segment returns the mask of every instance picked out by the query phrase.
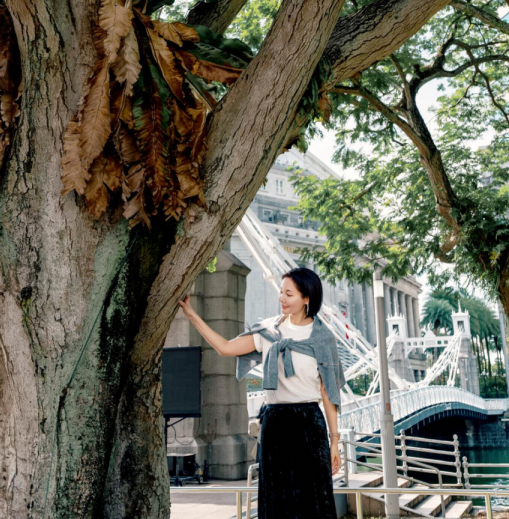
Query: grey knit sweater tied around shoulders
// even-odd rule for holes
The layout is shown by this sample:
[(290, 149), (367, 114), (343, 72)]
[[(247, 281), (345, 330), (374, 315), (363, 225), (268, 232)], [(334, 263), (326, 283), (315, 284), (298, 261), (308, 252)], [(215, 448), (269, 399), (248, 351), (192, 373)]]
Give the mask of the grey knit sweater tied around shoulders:
[[(279, 327), (282, 322), (287, 316), (282, 314), (276, 317), (269, 318), (254, 324), (250, 330), (239, 335), (238, 337), (258, 333), (272, 343), (263, 368), (263, 389), (274, 390), (278, 389), (278, 361), (279, 355), (283, 356), (284, 373), (285, 377), (290, 377), (295, 375), (291, 354), (291, 350), (307, 355), (316, 359), (319, 372), (329, 399), (337, 408), (340, 413), (340, 390), (346, 383), (342, 366), (339, 358), (337, 342), (332, 332), (324, 322), (317, 315), (314, 319), (312, 333), (308, 339), (298, 340), (282, 337)], [(262, 352), (254, 351), (237, 357), (237, 380), (243, 379), (249, 371), (263, 362)]]

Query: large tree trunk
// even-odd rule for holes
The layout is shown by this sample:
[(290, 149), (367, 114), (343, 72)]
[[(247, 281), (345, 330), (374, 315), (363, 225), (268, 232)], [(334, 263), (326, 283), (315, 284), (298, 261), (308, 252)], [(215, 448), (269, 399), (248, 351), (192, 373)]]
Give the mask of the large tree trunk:
[[(150, 236), (140, 228), (131, 233), (118, 210), (96, 223), (85, 212), (82, 201), (71, 195), (60, 197), (62, 136), (70, 117), (74, 114), (95, 57), (91, 36), (100, 2), (10, 3), (9, 7), (14, 17), (22, 59), (24, 87), (19, 128), (0, 193), (1, 254), (0, 259), (0, 388), (0, 414), (2, 418), (0, 464), (5, 477), (1, 479), (0, 517), (51, 517), (142, 517), (142, 513), (112, 513), (120, 505), (113, 494), (104, 491), (117, 451), (116, 422), (125, 385), (130, 383), (128, 356), (162, 257), (170, 250), (175, 225), (157, 222)], [(147, 388), (130, 385), (130, 396), (139, 406), (130, 418), (133, 429), (129, 431), (131, 449), (151, 441), (151, 455), (164, 459), (158, 387), (152, 384)], [(145, 498), (136, 503), (137, 510), (146, 510), (146, 517), (167, 517), (169, 513), (169, 480), (163, 471), (156, 480), (140, 466), (131, 466), (126, 456), (121, 467), (124, 485), (141, 485)], [(142, 420), (147, 434), (139, 435), (135, 424)], [(159, 363), (151, 365), (157, 379)]]
[[(150, 235), (141, 229), (130, 232), (118, 209), (96, 222), (84, 210), (82, 200), (72, 195), (60, 197), (62, 138), (68, 121), (74, 115), (96, 58), (92, 37), (100, 0), (5, 0), (14, 20), (21, 55), (24, 84), (19, 127), (0, 187), (0, 433), (1, 442), (0, 517), (90, 518), (169, 517), (170, 503), (160, 405), (160, 349), (177, 308), (177, 302), (235, 229), (291, 130), (299, 102), (340, 14), (343, 0), (285, 0), (264, 46), (213, 116), (209, 126), (209, 149), (204, 168), (208, 212), (195, 207), (196, 221), (186, 220), (177, 237), (175, 225), (156, 220)], [(417, 29), (412, 21), (408, 37)]]

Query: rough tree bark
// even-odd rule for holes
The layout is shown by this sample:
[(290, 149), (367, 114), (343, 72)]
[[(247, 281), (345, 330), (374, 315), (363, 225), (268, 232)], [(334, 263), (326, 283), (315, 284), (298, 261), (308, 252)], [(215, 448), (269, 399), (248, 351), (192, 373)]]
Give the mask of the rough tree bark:
[(205, 25), (213, 31), (222, 34), (229, 26), (245, 4), (247, 0), (221, 0), (212, 3), (201, 0), (189, 13), (187, 19), (187, 23), (193, 25)]
[[(204, 166), (209, 211), (196, 210), (198, 217), (177, 232), (175, 224), (156, 220), (152, 234), (136, 228), (132, 233), (115, 209), (99, 221), (91, 221), (78, 197), (60, 197), (62, 137), (69, 119), (74, 115), (95, 58), (92, 37), (100, 0), (5, 0), (14, 20), (21, 55), (24, 84), (19, 127), (0, 187), (0, 465), (4, 477), (0, 481), (0, 516), (8, 518), (135, 517), (160, 518), (170, 516), (169, 483), (166, 472), (160, 406), (160, 349), (177, 307), (177, 302), (235, 229), (290, 131), (301, 96), (337, 22), (343, 1), (286, 0), (262, 49), (213, 116), (209, 126), (209, 152)], [(380, 24), (368, 28), (374, 38), (391, 39), (382, 18)], [(413, 12), (407, 20), (400, 18), (398, 27), (408, 26), (408, 38), (419, 28)], [(369, 52), (364, 52), (366, 66), (372, 64)], [(436, 11), (446, 2), (433, 0)], [(362, 55), (362, 44), (350, 52)], [(349, 62), (343, 51), (341, 62)]]

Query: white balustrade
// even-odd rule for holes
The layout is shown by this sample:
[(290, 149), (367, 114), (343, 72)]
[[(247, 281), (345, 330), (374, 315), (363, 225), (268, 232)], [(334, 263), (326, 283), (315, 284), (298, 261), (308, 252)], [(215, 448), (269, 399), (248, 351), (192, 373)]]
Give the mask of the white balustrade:
[[(401, 391), (397, 394), (391, 394), (392, 410), (395, 422), (428, 407), (441, 404), (459, 403), (472, 406), (482, 411), (486, 411), (490, 414), (500, 414), (508, 410), (508, 399), (494, 399), (486, 400), (460, 388), (441, 386), (431, 386), (416, 389), (405, 392)], [(372, 433), (380, 429), (380, 406), (378, 401), (371, 402), (358, 409), (343, 412), (339, 419), (339, 426), (342, 430), (353, 427), (356, 431)]]

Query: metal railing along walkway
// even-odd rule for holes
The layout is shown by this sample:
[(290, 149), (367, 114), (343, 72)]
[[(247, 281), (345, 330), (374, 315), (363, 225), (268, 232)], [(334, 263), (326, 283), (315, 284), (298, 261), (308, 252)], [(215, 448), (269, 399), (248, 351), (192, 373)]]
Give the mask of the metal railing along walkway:
[[(491, 503), (491, 499), (495, 497), (505, 497), (509, 498), (509, 491), (483, 491), (451, 489), (421, 488), (418, 492), (423, 495), (451, 496), (468, 497), (479, 497), (484, 498), (486, 510), (487, 519), (493, 519), (493, 512)], [(356, 498), (356, 507), (357, 519), (363, 519), (363, 511), (362, 498), (363, 494), (376, 494), (385, 495), (394, 494), (400, 496), (410, 494), (415, 494), (416, 490), (411, 488), (387, 488), (375, 487), (353, 488), (342, 487), (333, 489), (334, 494), (354, 494)], [(242, 519), (243, 514), (242, 497), (245, 492), (247, 494), (258, 493), (258, 487), (239, 487), (187, 488), (177, 487), (172, 489), (172, 493), (236, 493), (236, 515), (237, 519)]]

